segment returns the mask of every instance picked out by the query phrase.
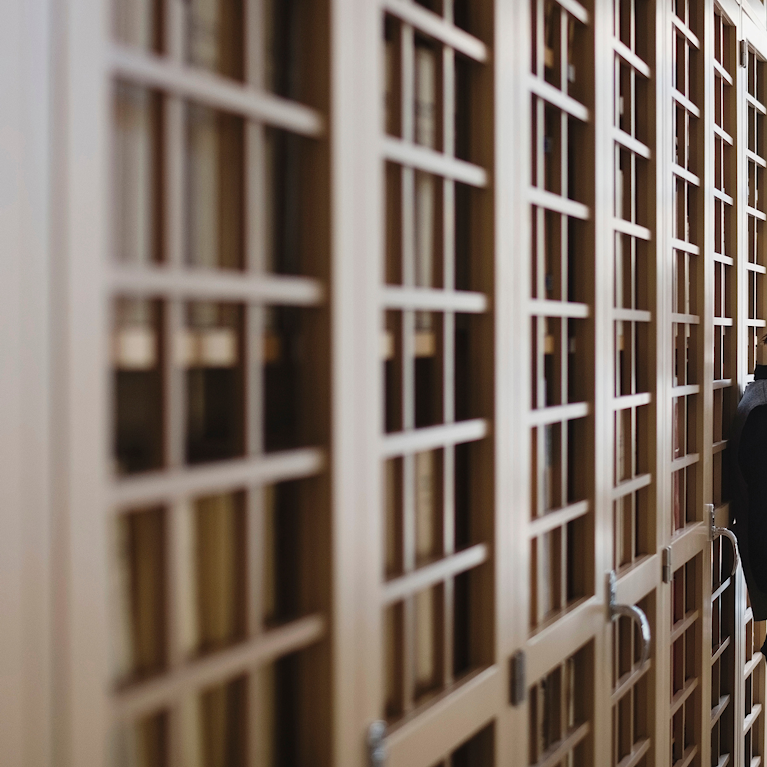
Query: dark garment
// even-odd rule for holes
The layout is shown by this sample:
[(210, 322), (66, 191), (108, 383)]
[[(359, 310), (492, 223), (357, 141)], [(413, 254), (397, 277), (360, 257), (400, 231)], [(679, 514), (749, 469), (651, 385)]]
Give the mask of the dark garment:
[(758, 621), (767, 619), (767, 366), (758, 365), (755, 371), (754, 382), (748, 385), (739, 403), (728, 449), (732, 470), (733, 503), (731, 509), (732, 527), (737, 537), (740, 556), (754, 618)]
[[(763, 389), (755, 396), (742, 398), (733, 434), (733, 454), (737, 449), (737, 463), (735, 467), (736, 517), (734, 528), (738, 539), (744, 573), (755, 620), (767, 619), (767, 414), (766, 393)], [(767, 379), (767, 365), (757, 365), (754, 376), (754, 390), (765, 385), (756, 383)], [(767, 638), (759, 650), (767, 658)]]
[[(741, 432), (738, 459), (740, 468), (747, 490), (748, 540), (746, 541), (754, 582), (760, 590), (767, 592), (767, 405), (761, 405), (751, 409)], [(739, 544), (743, 550), (743, 542)]]

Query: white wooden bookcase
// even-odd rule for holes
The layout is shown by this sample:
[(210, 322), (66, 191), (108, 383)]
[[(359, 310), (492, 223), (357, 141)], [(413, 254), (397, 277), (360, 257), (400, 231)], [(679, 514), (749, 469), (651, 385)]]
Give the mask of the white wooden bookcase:
[[(0, 263), (0, 761), (9, 765), (180, 767), (385, 764), (394, 767), (750, 765), (767, 759), (765, 627), (753, 621), (742, 576), (725, 537), (710, 538), (710, 507), (718, 526), (731, 520), (727, 439), (739, 397), (753, 373), (756, 341), (767, 329), (767, 10), (760, 0), (141, 0), (9, 0), (0, 35), (0, 217), (5, 245)], [(614, 603), (641, 608), (652, 635), (647, 659), (637, 622), (610, 614), (612, 570)]]

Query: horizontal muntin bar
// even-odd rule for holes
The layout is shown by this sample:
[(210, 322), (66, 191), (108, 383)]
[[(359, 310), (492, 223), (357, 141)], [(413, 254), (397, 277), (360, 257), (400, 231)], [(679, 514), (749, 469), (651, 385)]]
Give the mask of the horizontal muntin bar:
[(488, 303), (486, 294), (476, 292), (438, 289), (434, 288), (417, 288), (389, 285), (382, 289), (381, 303), (387, 309), (410, 309), (439, 312), (480, 313), (487, 311)]
[(747, 149), (746, 152), (747, 159), (763, 167), (767, 167), (767, 162), (764, 158), (752, 151)]
[(651, 75), (651, 71), (649, 66), (646, 62), (627, 46), (623, 42), (618, 39), (613, 39), (614, 52), (635, 70), (649, 80)]
[(589, 112), (588, 108), (575, 99), (558, 89), (541, 78), (530, 75), (528, 78), (528, 88), (533, 94), (583, 122), (589, 122)]
[(734, 206), (734, 200), (732, 196), (726, 193), (726, 192), (715, 187), (713, 190), (713, 194), (715, 198), (725, 203), (730, 206)]
[(490, 666), (480, 666), (447, 685), (437, 694), (418, 706), (399, 722), (387, 729), (385, 744), (388, 765), (399, 765), (441, 764), (447, 756), (497, 717), (497, 702), (504, 694), (507, 683), (505, 672), (500, 663)]
[(644, 310), (625, 308), (613, 308), (613, 319), (616, 321), (630, 322), (647, 323), (651, 322), (652, 318), (652, 313), (648, 310)]
[(748, 319), (745, 323), (747, 327), (762, 328), (767, 327), (767, 320), (763, 319)]
[(587, 25), (589, 22), (589, 15), (587, 10), (576, 0), (555, 0), (561, 8), (582, 23)]
[(557, 509), (553, 510), (531, 520), (529, 532), (531, 538), (540, 536), (565, 525), (587, 514), (590, 508), (588, 499)]
[(115, 694), (113, 704), (114, 718), (118, 720), (133, 719), (171, 705), (183, 695), (230, 679), (276, 659), (307, 647), (322, 639), (326, 632), (325, 619), (319, 615), (311, 615), (267, 631), (257, 637), (216, 653), (201, 657), (169, 671), (163, 675), (129, 687)]
[(131, 476), (114, 481), (110, 490), (109, 499), (111, 508), (117, 511), (160, 503), (169, 503), (182, 498), (247, 489), (252, 486), (269, 484), (317, 475), (326, 467), (325, 453), (319, 448), (305, 448), (266, 454), (255, 457), (230, 460), (196, 466)]
[[(716, 589), (712, 592), (710, 600), (712, 605), (722, 596), (733, 583), (733, 577), (729, 576), (723, 580)], [(722, 645), (727, 645), (730, 637), (726, 637), (725, 641), (722, 642), (712, 657), (712, 665), (715, 659), (714, 656), (719, 657), (723, 649)]]
[(268, 274), (256, 274), (240, 271), (191, 268), (182, 269), (163, 265), (139, 267), (112, 265), (108, 279), (112, 292), (138, 293), (152, 296), (191, 300), (250, 302), (278, 305), (313, 306), (319, 305), (324, 301), (325, 291), (322, 282), (309, 277)]
[(590, 411), (588, 402), (581, 402), (562, 405), (558, 405), (540, 408), (530, 411), (528, 419), (530, 426), (543, 426), (555, 423), (576, 420), (588, 416)]
[(763, 274), (767, 273), (767, 267), (751, 262), (746, 262), (746, 268), (748, 271), (752, 271), (756, 273)]
[(447, 155), (430, 148), (388, 136), (382, 139), (382, 154), (386, 160), (409, 167), (476, 187), (486, 187), (488, 180), (488, 175), (485, 169), (480, 166)]
[(752, 206), (747, 206), (746, 209), (747, 215), (758, 219), (763, 221), (767, 219), (767, 214), (759, 209), (751, 207)]
[(577, 319), (589, 318), (590, 314), (590, 306), (584, 303), (543, 299), (531, 299), (528, 305), (530, 315), (536, 317), (559, 317)]
[(713, 325), (716, 327), (732, 327), (734, 323), (733, 318), (729, 317), (713, 317)]
[(672, 21), (674, 25), (687, 39), (694, 46), (699, 49), (701, 48), (700, 40), (692, 31), (676, 14), (672, 14)]
[[(744, 679), (748, 678), (759, 665), (762, 661), (762, 659), (759, 652), (756, 652), (750, 661), (744, 665), (743, 676)], [(745, 614), (749, 616), (748, 619), (744, 620), (744, 626), (751, 620), (753, 620), (753, 612), (751, 607), (748, 607)]]
[(671, 394), (672, 398), (675, 398), (695, 395), (700, 393), (700, 384), (688, 384), (686, 385), (675, 386), (671, 388)]
[(721, 76), (725, 81), (728, 85), (733, 86), (733, 78), (723, 65), (715, 58), (713, 60), (713, 64), (715, 72)]
[[(720, 697), (718, 702), (711, 710), (709, 725), (709, 727), (713, 727), (720, 719), (730, 702), (731, 698), (730, 694), (725, 694)], [(712, 665), (713, 663), (713, 655), (712, 657)]]
[[(690, 697), (694, 691), (698, 688), (699, 682), (699, 677), (692, 677), (685, 682), (683, 687), (672, 699), (669, 715), (673, 717), (679, 709)], [(687, 747), (691, 750), (690, 759), (682, 762), (682, 766), (691, 764), (694, 757), (693, 748), (695, 753), (697, 752), (697, 744)]]
[(649, 486), (652, 481), (652, 475), (649, 473), (645, 473), (619, 483), (612, 488), (612, 500), (615, 501)]
[(753, 96), (749, 93), (746, 93), (746, 99), (748, 104), (756, 109), (763, 114), (767, 114), (767, 107), (759, 101)]
[(669, 645), (681, 638), (686, 631), (690, 629), (700, 616), (700, 609), (695, 609), (688, 613), (680, 620), (671, 626), (671, 634), (669, 640)]
[(690, 453), (677, 459), (673, 459), (670, 464), (670, 469), (671, 473), (674, 473), (690, 467), (698, 463), (700, 457), (698, 453)]
[[(752, 706), (752, 709), (743, 721), (743, 736), (745, 736), (757, 721), (762, 712), (762, 703), (755, 702)], [(755, 655), (754, 669), (758, 666), (761, 661), (759, 657), (759, 651)], [(748, 675), (744, 675), (745, 678)]]
[(651, 159), (652, 154), (650, 148), (623, 130), (613, 127), (613, 135), (614, 141), (626, 149), (645, 159)]
[(567, 732), (564, 737), (556, 741), (542, 754), (540, 759), (532, 767), (554, 767), (562, 763), (567, 755), (575, 749), (587, 736), (591, 729), (590, 721), (576, 725)]
[(715, 135), (726, 141), (724, 142), (733, 147), (734, 141), (731, 135), (718, 125), (714, 124), (713, 128)]
[(676, 238), (671, 238), (671, 245), (672, 249), (679, 250), (689, 253), (696, 256), (700, 254), (700, 249), (698, 245)]
[(717, 454), (724, 451), (728, 447), (729, 440), (724, 439), (719, 441), (712, 443), (712, 454)]
[[(731, 641), (731, 637), (727, 635), (720, 643), (716, 650), (711, 657), (711, 665), (713, 665), (730, 645)], [(730, 586), (730, 577), (724, 583)]]
[(689, 112), (696, 118), (700, 118), (700, 109), (686, 96), (675, 88), (672, 88), (672, 98), (681, 106)]
[(545, 209), (549, 211), (557, 213), (581, 220), (588, 220), (590, 217), (590, 211), (587, 205), (537, 187), (528, 187), (528, 200), (531, 204)]
[(700, 178), (698, 176), (682, 166), (672, 162), (671, 167), (672, 173), (679, 178), (695, 186), (700, 186)]
[(731, 386), (733, 382), (731, 378), (725, 379), (715, 379), (713, 382), (713, 389), (716, 390), (727, 388)]
[(413, 3), (402, 0), (384, 0), (383, 5), (384, 10), (416, 28), (418, 30), (476, 61), (485, 62), (489, 59), (486, 44), (464, 30), (447, 21), (435, 13)]
[(487, 420), (479, 418), (447, 424), (433, 426), (388, 434), (383, 437), (381, 452), (383, 458), (390, 458), (437, 449), (444, 447), (481, 440), (488, 435), (489, 429)]
[(614, 397), (612, 403), (612, 409), (616, 412), (644, 406), (650, 404), (652, 400), (652, 394), (649, 392), (638, 393)]
[(734, 261), (732, 257), (723, 254), (717, 253), (715, 250), (712, 254), (712, 257), (715, 262), (724, 264), (728, 266), (734, 266)]
[(117, 44), (111, 44), (109, 51), (109, 68), (114, 76), (150, 87), (218, 109), (233, 113), (302, 135), (314, 137), (322, 136), (324, 130), (324, 121), (321, 115), (314, 109), (199, 68), (180, 64), (168, 58)]
[(442, 582), (448, 578), (456, 576), (487, 562), (489, 553), (488, 546), (484, 543), (480, 543), (448, 556), (384, 583), (382, 587), (383, 592), (382, 600), (385, 605), (389, 605)]
[(613, 217), (613, 227), (614, 231), (645, 241), (650, 241), (652, 237), (651, 230), (646, 227), (617, 217)]
[[(619, 679), (611, 694), (611, 700), (613, 704), (618, 702), (620, 698), (638, 682), (640, 678), (646, 674), (652, 666), (652, 662), (649, 658), (645, 663), (641, 665), (633, 666), (632, 670)], [(635, 745), (631, 754), (632, 758), (631, 765), (637, 764), (642, 754), (646, 752), (650, 742), (650, 738), (645, 738), (643, 742), (644, 747), (640, 746), (641, 753), (637, 755), (637, 750)]]
[(675, 312), (671, 312), (671, 320), (672, 324), (682, 324), (695, 325), (700, 323), (700, 315)]

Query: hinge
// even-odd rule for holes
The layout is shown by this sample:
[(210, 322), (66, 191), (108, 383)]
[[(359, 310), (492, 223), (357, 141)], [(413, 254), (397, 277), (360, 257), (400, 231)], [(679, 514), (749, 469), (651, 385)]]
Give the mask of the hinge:
[(386, 732), (386, 722), (382, 720), (376, 720), (369, 725), (367, 737), (368, 761), (369, 767), (384, 767), (386, 756), (385, 738)]
[(521, 650), (513, 655), (510, 660), (510, 701), (512, 706), (518, 706), (525, 701), (526, 688), (525, 653)]
[(740, 67), (746, 68), (748, 64), (748, 45), (746, 39), (739, 40)]
[(666, 583), (670, 583), (672, 578), (671, 559), (671, 546), (666, 546), (662, 551), (662, 582)]
[(612, 619), (614, 608), (617, 602), (617, 577), (615, 571), (611, 570), (607, 575), (607, 589), (608, 593), (607, 608), (608, 621)]

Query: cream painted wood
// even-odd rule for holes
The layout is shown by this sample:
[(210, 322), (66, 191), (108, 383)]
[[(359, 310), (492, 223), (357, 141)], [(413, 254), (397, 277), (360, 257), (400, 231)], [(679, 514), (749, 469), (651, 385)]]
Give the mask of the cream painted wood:
[(8, 9), (8, 24), (3, 33), (0, 90), (7, 106), (0, 125), (2, 136), (2, 189), (4, 203), (0, 208), (0, 224), (6, 239), (6, 255), (2, 263), (2, 314), (0, 318), (0, 351), (4, 363), (0, 377), (0, 390), (4, 404), (0, 408), (0, 433), (2, 437), (2, 455), (1, 496), (3, 506), (0, 559), (0, 573), (4, 586), (0, 598), (0, 609), (7, 618), (0, 630), (0, 648), (2, 655), (0, 674), (4, 690), (0, 696), (1, 740), (6, 745), (9, 765), (22, 765), (26, 746), (24, 742), (24, 714), (17, 702), (24, 694), (24, 608), (22, 487), (19, 478), (21, 467), (19, 448), (21, 441), (21, 314), (20, 298), (23, 233), (20, 221), (21, 201), (14, 197), (15, 187), (22, 179), (23, 114), (22, 87), (22, 46), (23, 12), (21, 3), (14, 3)]
[(54, 66), (55, 183), (53, 237), (61, 270), (57, 275), (56, 315), (53, 348), (58, 350), (53, 377), (57, 391), (54, 452), (54, 527), (53, 578), (56, 585), (53, 620), (58, 659), (54, 680), (53, 716), (55, 723), (54, 752), (64, 765), (98, 765), (106, 755), (109, 706), (107, 694), (106, 549), (107, 532), (103, 512), (108, 460), (107, 391), (104, 369), (107, 345), (106, 308), (102, 291), (109, 217), (107, 203), (108, 83), (103, 64), (106, 48), (107, 9), (104, 3), (85, 1), (70, 4), (60, 21)]
[(2, 166), (0, 221), (5, 246), (0, 260), (2, 301), (0, 324), (0, 376), (1, 490), (2, 499), (0, 561), (2, 627), (0, 633), (0, 737), (5, 759), (11, 767), (51, 763), (52, 727), (49, 708), (51, 696), (50, 558), (51, 503), (50, 494), (50, 363), (47, 350), (49, 337), (50, 219), (50, 102), (33, 96), (50, 88), (50, 41), (51, 9), (46, 2), (10, 3), (2, 33), (0, 84), (5, 105), (0, 122)]

